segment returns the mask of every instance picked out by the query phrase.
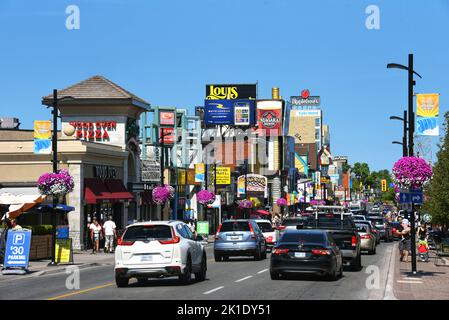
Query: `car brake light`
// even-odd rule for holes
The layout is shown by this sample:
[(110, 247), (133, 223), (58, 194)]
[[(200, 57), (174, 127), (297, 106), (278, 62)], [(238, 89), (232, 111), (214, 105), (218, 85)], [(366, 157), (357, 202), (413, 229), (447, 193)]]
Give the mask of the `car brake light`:
[(273, 241), (273, 237), (271, 236), (269, 236), (265, 239), (269, 242), (272, 242)]
[(159, 240), (160, 244), (172, 244), (179, 243), (180, 241), (180, 237), (177, 236), (174, 231), (173, 227), (171, 227), (172, 233), (172, 237), (174, 238), (167, 240)]
[(286, 226), (279, 226), (275, 229), (279, 230), (283, 230), (286, 229)]
[(217, 231), (215, 238), (217, 241), (219, 238), (219, 234), (221, 230), (222, 226), (222, 224), (220, 224)]
[(255, 234), (252, 226), (250, 222), (249, 224), (248, 222), (251, 234), (251, 238), (254, 239), (255, 239)]
[(130, 246), (134, 244), (134, 241), (125, 241), (121, 238), (119, 238), (117, 242), (118, 245), (121, 246)]
[(275, 249), (273, 252), (274, 255), (278, 255), (287, 254), (289, 251), (289, 249)]
[(370, 239), (371, 237), (371, 236), (367, 234), (368, 235), (361, 235), (360, 238), (363, 239)]
[(330, 255), (330, 251), (329, 250), (317, 249), (313, 249), (312, 252), (312, 254), (317, 255)]
[(357, 237), (356, 236), (352, 236), (351, 243), (354, 248), (357, 244)]

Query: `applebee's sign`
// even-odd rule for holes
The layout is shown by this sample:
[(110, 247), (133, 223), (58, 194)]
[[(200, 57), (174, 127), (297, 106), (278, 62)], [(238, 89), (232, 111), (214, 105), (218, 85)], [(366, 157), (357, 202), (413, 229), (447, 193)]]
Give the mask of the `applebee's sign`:
[(291, 104), (295, 106), (319, 106), (320, 104), (320, 96), (310, 96), (310, 93), (308, 89), (305, 89), (301, 91), (301, 96), (292, 96), (291, 99)]

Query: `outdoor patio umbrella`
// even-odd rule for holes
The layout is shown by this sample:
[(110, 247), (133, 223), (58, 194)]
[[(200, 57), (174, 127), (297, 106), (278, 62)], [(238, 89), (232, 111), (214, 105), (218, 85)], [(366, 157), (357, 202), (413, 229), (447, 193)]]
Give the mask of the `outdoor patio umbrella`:
[(43, 202), (46, 196), (42, 195), (22, 195), (2, 194), (0, 197), (0, 204), (9, 205), (8, 211), (3, 218), (15, 219), (22, 213), (27, 211), (32, 208), (36, 205)]

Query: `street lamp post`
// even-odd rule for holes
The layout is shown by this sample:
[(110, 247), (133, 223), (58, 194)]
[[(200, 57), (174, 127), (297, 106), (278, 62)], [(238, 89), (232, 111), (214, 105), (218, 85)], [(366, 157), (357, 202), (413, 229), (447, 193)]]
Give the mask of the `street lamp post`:
[[(413, 86), (416, 84), (413, 78), (413, 74), (415, 74), (422, 79), (422, 78), (417, 72), (413, 70), (413, 54), (408, 54), (408, 67), (400, 64), (392, 63), (388, 64), (386, 68), (396, 68), (408, 71), (408, 135), (409, 139), (408, 144), (408, 156), (414, 156), (414, 143), (413, 139), (414, 131), (414, 122), (413, 99)], [(412, 244), (411, 248), (412, 258), (412, 271), (415, 275), (417, 271), (416, 260), (416, 249), (415, 216), (414, 209), (412, 203), (411, 220), (411, 240)]]
[(407, 122), (408, 124), (407, 117), (407, 110), (404, 110), (404, 114), (403, 118), (396, 116), (390, 116), (390, 120), (399, 120), (403, 122), (403, 137), (402, 141), (403, 151), (403, 157), (407, 157), (408, 156), (407, 143)]

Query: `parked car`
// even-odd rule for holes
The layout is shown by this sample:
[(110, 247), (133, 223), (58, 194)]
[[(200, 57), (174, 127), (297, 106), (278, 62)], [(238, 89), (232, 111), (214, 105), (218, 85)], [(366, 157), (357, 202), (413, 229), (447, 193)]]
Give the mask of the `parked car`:
[(128, 285), (130, 278), (137, 278), (139, 283), (144, 283), (150, 278), (178, 276), (180, 281), (184, 284), (188, 284), (191, 280), (192, 272), (196, 279), (201, 281), (206, 279), (207, 263), (205, 248), (206, 243), (201, 236), (195, 237), (188, 226), (184, 223), (180, 221), (157, 221), (138, 223), (128, 226), (119, 240), (115, 253), (115, 278), (117, 287), (124, 287)]
[(276, 244), (277, 240), (277, 233), (275, 228), (274, 228), (269, 220), (259, 219), (255, 220), (255, 221), (262, 232), (266, 240), (267, 246), (270, 250)]
[(381, 238), (380, 231), (376, 229), (374, 225), (371, 221), (365, 220), (355, 220), (354, 223), (359, 224), (364, 224), (368, 225), (371, 229), (371, 232), (375, 235), (376, 243), (377, 244), (379, 244), (381, 240)]
[(371, 216), (373, 217), (368, 217), (368, 220), (371, 221), (376, 229), (379, 230), (381, 239), (387, 242), (389, 242), (393, 241), (393, 233), (391, 225), (382, 217), (377, 216)]
[(356, 271), (361, 270), (360, 236), (359, 236), (355, 225), (351, 217), (341, 212), (340, 214), (324, 213), (322, 214), (318, 213), (314, 216), (308, 218), (304, 224), (304, 228), (325, 230), (329, 232), (337, 245), (341, 251), (343, 257), (343, 261), (350, 264), (352, 269)]
[(372, 227), (368, 224), (364, 224), (356, 223), (356, 225), (361, 241), (361, 250), (366, 251), (370, 254), (374, 254), (376, 253), (377, 241), (376, 236), (372, 231)]
[(307, 220), (308, 216), (303, 216), (301, 217), (297, 217), (287, 218), (283, 219), (281, 225), (277, 227), (277, 239), (281, 239), (280, 238), (285, 231), (291, 229), (296, 229), (298, 225), (303, 225), (306, 220)]
[(284, 231), (284, 233), (273, 250), (270, 261), (270, 275), (272, 280), (278, 280), (282, 275), (291, 273), (302, 274), (313, 274), (326, 276), (331, 280), (335, 280), (343, 274), (343, 259), (341, 251), (332, 237), (330, 233), (324, 230), (290, 230)]
[(255, 260), (266, 259), (267, 246), (265, 238), (262, 231), (258, 226), (255, 220), (239, 219), (234, 220), (226, 220), (220, 225), (216, 234), (214, 244), (214, 253), (215, 261), (227, 260), (231, 256), (254, 256)]

